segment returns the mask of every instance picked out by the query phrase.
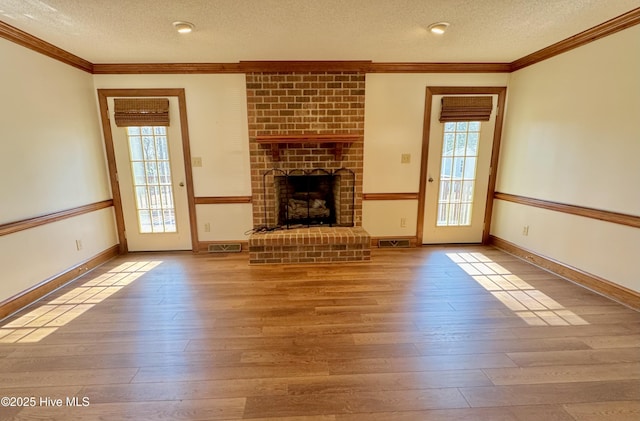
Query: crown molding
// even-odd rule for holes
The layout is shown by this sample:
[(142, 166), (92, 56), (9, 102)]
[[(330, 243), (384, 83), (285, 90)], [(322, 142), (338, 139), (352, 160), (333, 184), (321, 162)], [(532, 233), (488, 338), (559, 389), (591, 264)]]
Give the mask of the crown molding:
[(244, 73), (262, 73), (285, 72), (289, 73), (294, 72), (367, 72), (372, 62), (370, 61), (240, 61), (239, 64)]
[(640, 8), (636, 8), (624, 14), (591, 28), (573, 36), (528, 55), (512, 62), (510, 66), (510, 71), (513, 72), (545, 60), (568, 51), (579, 47), (599, 39), (613, 34), (636, 25), (640, 23)]
[(0, 21), (0, 37), (4, 38), (12, 42), (42, 54), (89, 73), (93, 73), (93, 65), (92, 63), (56, 46), (16, 28), (4, 22)]
[(201, 74), (246, 73), (239, 63), (121, 63), (103, 64), (95, 63), (93, 66), (93, 74)]
[(241, 61), (237, 63), (131, 63), (93, 64), (93, 74), (203, 74), (226, 73), (261, 73), (322, 72), (392, 73), (501, 73), (510, 72), (511, 63), (415, 63), (385, 62), (377, 63), (369, 61)]
[(511, 63), (476, 63), (462, 62), (458, 63), (454, 62), (448, 63), (431, 63), (373, 62), (366, 71), (369, 73), (507, 73), (511, 71)]
[(93, 64), (93, 74), (204, 74), (227, 73), (250, 73), (299, 72), (324, 72), (331, 71), (366, 72), (371, 62), (367, 61), (241, 61), (237, 63), (129, 63)]

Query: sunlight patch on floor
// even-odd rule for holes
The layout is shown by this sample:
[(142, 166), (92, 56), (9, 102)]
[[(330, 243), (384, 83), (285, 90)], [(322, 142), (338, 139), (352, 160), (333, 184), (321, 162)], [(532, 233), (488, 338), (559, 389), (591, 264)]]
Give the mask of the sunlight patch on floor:
[(481, 253), (447, 253), (447, 256), (468, 274), (478, 283), (528, 324), (534, 326), (552, 326), (585, 325), (589, 323), (548, 296), (530, 285)]
[(5, 325), (0, 328), (0, 343), (33, 343), (41, 340), (55, 331), (78, 317), (99, 303), (133, 282), (145, 273), (150, 271), (162, 263), (162, 261), (142, 261), (138, 262), (126, 262), (111, 270), (95, 277), (81, 285), (58, 297), (52, 299)]

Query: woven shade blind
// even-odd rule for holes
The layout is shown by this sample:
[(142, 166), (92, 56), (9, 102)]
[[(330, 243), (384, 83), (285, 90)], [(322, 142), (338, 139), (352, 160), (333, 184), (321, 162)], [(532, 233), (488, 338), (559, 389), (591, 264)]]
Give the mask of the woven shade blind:
[(446, 96), (442, 98), (442, 105), (441, 109), (440, 122), (475, 121), (489, 121), (493, 105), (491, 96)]
[(115, 122), (118, 127), (135, 126), (169, 126), (169, 98), (116, 98), (114, 101)]

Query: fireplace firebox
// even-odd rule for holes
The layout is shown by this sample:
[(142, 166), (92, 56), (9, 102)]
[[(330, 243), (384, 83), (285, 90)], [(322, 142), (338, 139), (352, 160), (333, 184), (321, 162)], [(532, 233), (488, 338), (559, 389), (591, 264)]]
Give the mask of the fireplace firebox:
[(343, 168), (336, 170), (315, 169), (311, 170), (294, 170), (286, 171), (278, 169), (273, 169), (265, 172), (263, 176), (265, 220), (268, 224), (267, 229), (278, 228), (296, 228), (314, 226), (335, 226), (350, 227), (354, 225), (355, 173), (348, 169)]

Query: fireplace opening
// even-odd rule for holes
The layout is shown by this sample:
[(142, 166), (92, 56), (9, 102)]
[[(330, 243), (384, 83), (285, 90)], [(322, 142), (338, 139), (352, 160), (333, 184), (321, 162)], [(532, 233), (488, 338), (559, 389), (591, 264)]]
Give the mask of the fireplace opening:
[(300, 170), (285, 171), (277, 169), (267, 171), (264, 175), (265, 220), (271, 222), (267, 228), (297, 228), (307, 226), (354, 226), (355, 173), (345, 168), (337, 170), (314, 169), (310, 171)]
[(277, 176), (276, 189), (280, 207), (278, 225), (290, 225), (294, 224), (315, 225), (335, 224), (336, 213), (333, 195), (333, 187), (334, 177), (327, 175), (290, 175), (286, 176)]

